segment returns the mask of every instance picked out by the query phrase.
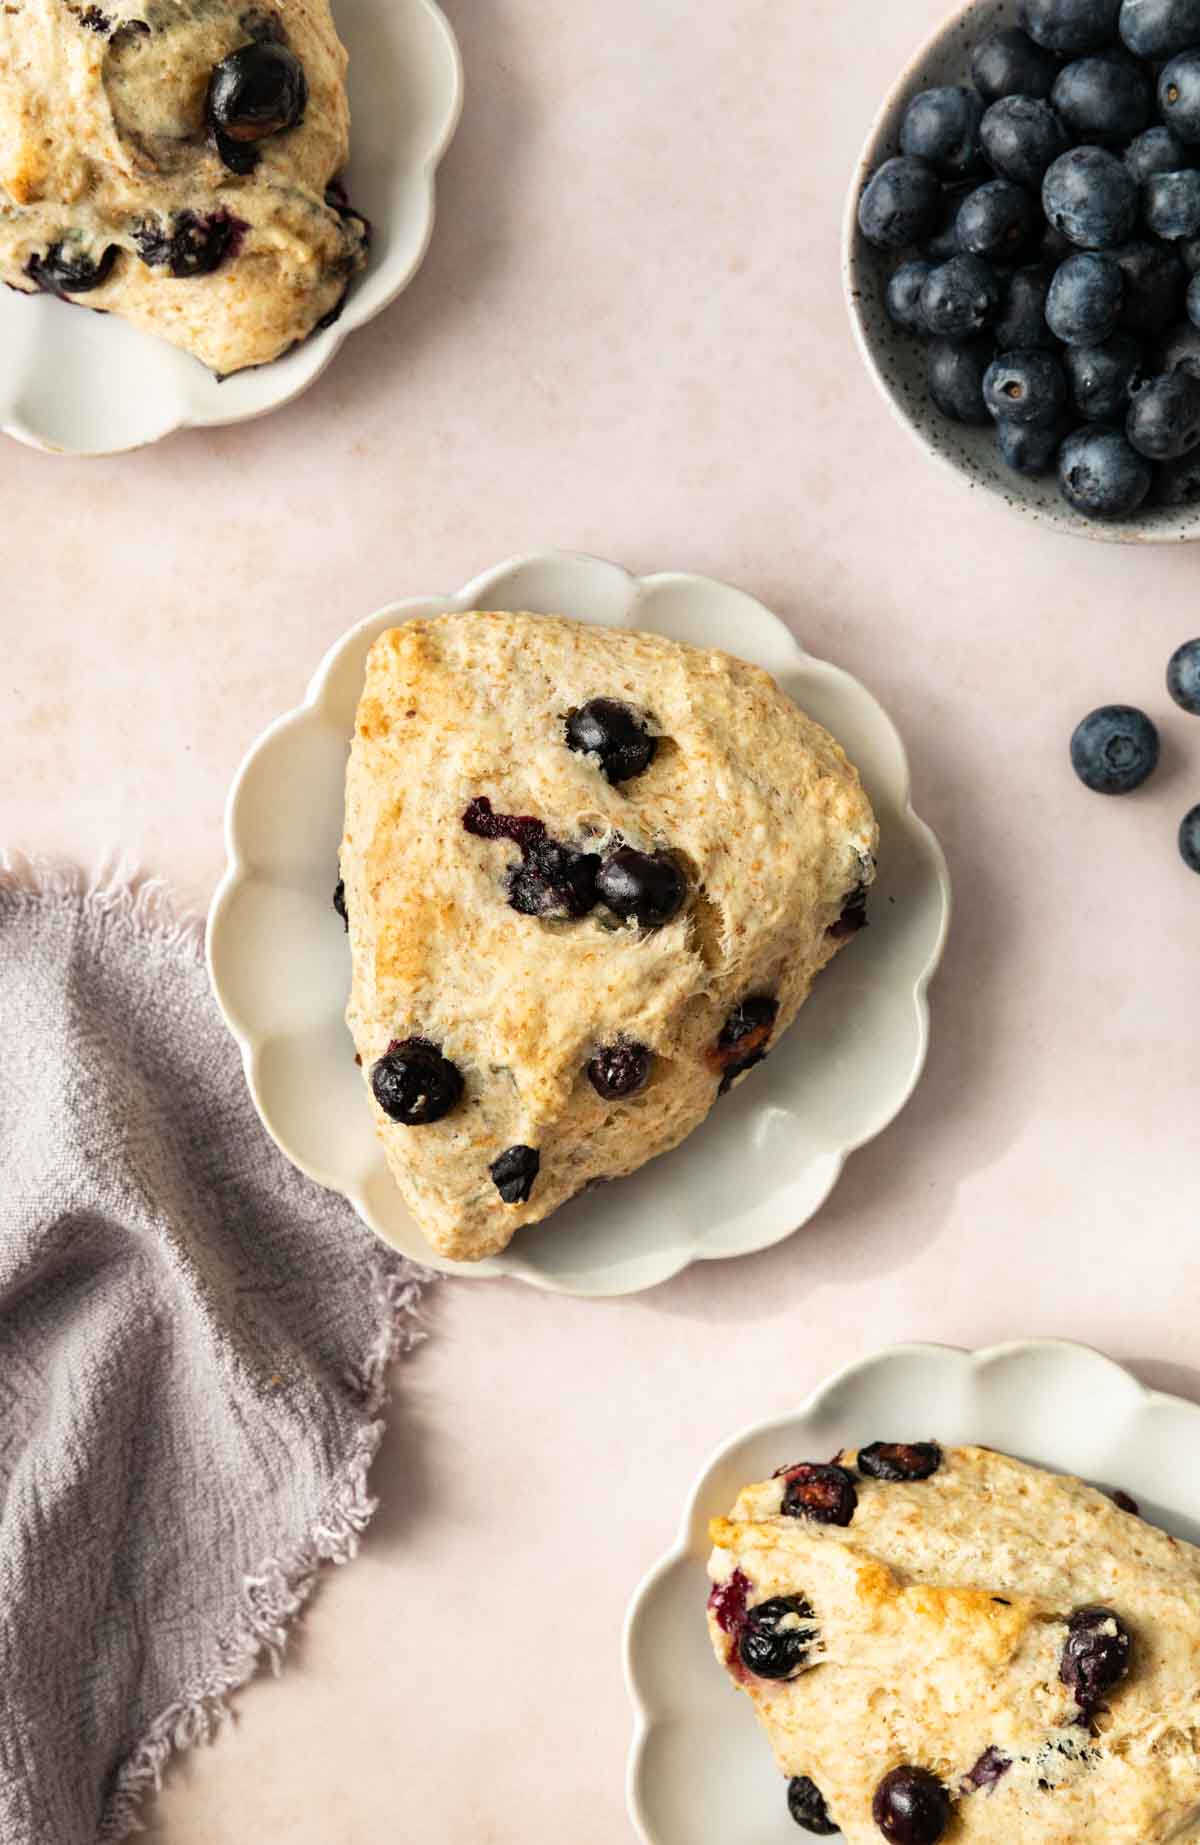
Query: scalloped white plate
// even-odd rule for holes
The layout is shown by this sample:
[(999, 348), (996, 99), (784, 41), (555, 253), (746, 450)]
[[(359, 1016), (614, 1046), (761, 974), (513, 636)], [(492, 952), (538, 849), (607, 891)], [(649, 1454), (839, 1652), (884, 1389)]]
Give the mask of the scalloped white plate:
[(230, 424), (260, 416), (292, 401), (318, 377), (349, 335), (389, 305), (410, 281), (422, 262), (433, 228), (435, 172), (460, 117), (463, 89), (461, 60), (452, 30), (434, 0), (335, 0), (336, 24), (350, 55), (351, 157), (346, 180), (350, 198), (373, 223), (370, 263), (352, 287), (340, 320), (270, 365), (244, 371), (220, 382), (192, 356), (111, 316), (87, 313), (53, 299), (0, 290), (0, 423), (6, 433), (35, 448), (83, 456), (118, 453), (150, 444), (179, 429)]
[(1087, 1347), (1053, 1340), (1032, 1340), (970, 1353), (936, 1345), (901, 1345), (856, 1363), (826, 1382), (792, 1413), (745, 1430), (714, 1453), (690, 1494), (675, 1547), (646, 1577), (630, 1605), (624, 1636), (626, 1678), (636, 1715), (626, 1791), (634, 1830), (646, 1845), (796, 1845), (801, 1835), (786, 1811), (785, 1787), (747, 1699), (736, 1694), (712, 1653), (705, 1618), (709, 1517), (726, 1514), (741, 1486), (768, 1477), (779, 1465), (879, 1439), (938, 1438), (949, 1444), (980, 1443), (1135, 1496), (1145, 1517), (1188, 1541), (1200, 1542), (1200, 1406), (1147, 1389), (1123, 1368)]
[[(345, 1195), (379, 1236), (418, 1261), (465, 1277), (512, 1275), (552, 1291), (601, 1296), (635, 1292), (665, 1280), (696, 1260), (745, 1254), (778, 1242), (810, 1218), (832, 1189), (848, 1152), (881, 1131), (907, 1101), (924, 1063), (928, 1031), (926, 988), (941, 951), (948, 919), (949, 883), (939, 844), (910, 808), (906, 756), (891, 723), (872, 697), (848, 675), (807, 655), (780, 620), (743, 592), (707, 579), (673, 573), (640, 580), (597, 559), (552, 553), (504, 563), (453, 594), (395, 604), (361, 623), (332, 648), (311, 684), (304, 704), (274, 725), (251, 750), (231, 791), (226, 820), (228, 866), (209, 915), (208, 948), (213, 990), (240, 1045), (251, 1094), (271, 1135), (299, 1168)], [(755, 1077), (734, 1091), (684, 1145), (621, 1182), (572, 1201), (544, 1225), (521, 1230), (505, 1254), (471, 1266), (434, 1256), (405, 1210), (379, 1148), (343, 1016), (349, 981), (349, 951), (330, 902), (342, 829), (344, 769), (368, 648), (381, 631), (407, 618), (475, 608), (564, 614), (597, 624), (654, 630), (695, 645), (723, 647), (769, 669), (796, 701), (837, 735), (862, 774), (881, 823), (882, 847), (869, 929), (822, 974), (799, 1019)]]

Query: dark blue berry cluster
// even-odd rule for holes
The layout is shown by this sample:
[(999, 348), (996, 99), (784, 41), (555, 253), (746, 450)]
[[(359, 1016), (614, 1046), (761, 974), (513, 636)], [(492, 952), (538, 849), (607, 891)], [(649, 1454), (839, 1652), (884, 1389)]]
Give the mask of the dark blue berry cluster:
[[(1129, 794), (1148, 780), (1159, 763), (1160, 745), (1158, 729), (1147, 714), (1134, 706), (1110, 705), (1093, 710), (1078, 725), (1071, 739), (1071, 763), (1080, 780), (1092, 791), (1112, 795)], [(1167, 689), (1175, 704), (1190, 715), (1200, 716), (1200, 637), (1183, 643), (1170, 658), (1166, 678)], [(1179, 830), (1179, 848), (1186, 866), (1200, 874), (1200, 803), (1185, 815)]]

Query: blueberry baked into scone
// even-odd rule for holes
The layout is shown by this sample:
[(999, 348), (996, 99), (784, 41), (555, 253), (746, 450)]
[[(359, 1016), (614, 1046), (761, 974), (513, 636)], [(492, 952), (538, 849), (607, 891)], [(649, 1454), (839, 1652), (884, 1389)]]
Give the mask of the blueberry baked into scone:
[(354, 973), (348, 1017), (384, 1151), (410, 1211), (435, 1250), (468, 1262), (502, 1250), (521, 1226), (542, 1219), (591, 1183), (627, 1175), (680, 1142), (790, 1025), (817, 974), (864, 922), (878, 830), (857, 774), (829, 734), (803, 714), (764, 671), (724, 654), (640, 633), (527, 614), (476, 612), (409, 622), (379, 637), (370, 651), (348, 768), (338, 904), (349, 928)]
[(349, 206), (338, 179), (349, 154), (349, 115), (344, 82), (347, 59), (323, 0), (7, 0), (0, 8), (0, 279), (22, 292), (45, 291), (119, 316), (190, 351), (220, 376), (275, 359), (337, 314), (351, 279), (367, 260), (368, 226)]
[(711, 1521), (709, 1628), (718, 1659), (753, 1702), (787, 1782), (787, 1804), (801, 1831), (822, 1836), (842, 1831), (850, 1845), (933, 1845), (941, 1839), (992, 1845), (1149, 1845), (1200, 1838), (1200, 1552), (1141, 1521), (1134, 1503), (982, 1448), (877, 1442), (825, 1464), (798, 1463), (741, 1492), (729, 1516)]

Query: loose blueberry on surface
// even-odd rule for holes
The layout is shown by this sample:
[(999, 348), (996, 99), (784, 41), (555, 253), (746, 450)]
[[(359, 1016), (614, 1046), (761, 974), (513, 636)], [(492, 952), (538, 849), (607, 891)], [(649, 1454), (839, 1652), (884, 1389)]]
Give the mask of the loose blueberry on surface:
[(521, 863), (512, 867), (507, 874), (508, 902), (518, 913), (548, 920), (576, 919), (591, 912), (597, 901), (597, 877), (601, 862), (598, 855), (581, 851), (552, 839), (542, 821), (532, 817), (496, 814), (488, 797), (479, 797), (466, 808), (461, 821), (466, 832), (486, 840), (505, 839), (517, 844), (522, 854)]
[(908, 332), (924, 336), (928, 331), (921, 312), (921, 293), (936, 264), (925, 258), (915, 258), (901, 263), (889, 278), (885, 297), (888, 314), (893, 323)]
[(812, 1606), (800, 1595), (772, 1597), (746, 1612), (738, 1645), (738, 1655), (744, 1667), (756, 1677), (777, 1681), (789, 1680), (799, 1676), (806, 1666), (810, 1646), (818, 1638)]
[(961, 253), (931, 271), (922, 290), (919, 306), (920, 319), (929, 333), (939, 338), (960, 339), (981, 333), (995, 316), (1001, 300), (1001, 285), (992, 268), (980, 257)]
[(996, 420), (1045, 425), (1054, 422), (1066, 402), (1068, 393), (1067, 377), (1058, 358), (1049, 352), (1031, 349), (1001, 354), (989, 367), (984, 380), (984, 396), (989, 412)]
[(875, 1479), (888, 1482), (919, 1481), (927, 1479), (940, 1469), (943, 1459), (942, 1451), (936, 1442), (922, 1442), (905, 1444), (877, 1442), (859, 1451), (857, 1461), (858, 1470)]
[(980, 137), (987, 160), (999, 176), (1038, 192), (1049, 165), (1069, 149), (1070, 139), (1062, 121), (1047, 101), (1016, 95), (1001, 99), (990, 106), (982, 120)]
[(830, 1818), (824, 1798), (812, 1780), (804, 1776), (791, 1777), (788, 1785), (787, 1802), (790, 1816), (797, 1825), (811, 1834), (819, 1836), (833, 1836), (840, 1830)]
[(1140, 58), (1156, 62), (1169, 59), (1178, 53), (1200, 42), (1200, 0), (1123, 0), (1119, 20), (1120, 34), (1128, 49)]
[(1169, 129), (1160, 125), (1146, 130), (1135, 138), (1124, 151), (1124, 163), (1140, 185), (1156, 174), (1180, 171), (1189, 165), (1189, 151)]
[(293, 52), (280, 43), (259, 40), (239, 48), (215, 65), (209, 83), (205, 106), (208, 125), (228, 144), (254, 143), (294, 128), (302, 119), (309, 96), (303, 65)]
[(1157, 729), (1147, 715), (1139, 709), (1121, 705), (1098, 707), (1079, 723), (1071, 740), (1071, 762), (1076, 774), (1091, 791), (1111, 795), (1126, 794), (1141, 786), (1155, 770), (1159, 758), (1160, 744)]
[(1053, 346), (1054, 339), (1045, 320), (1045, 308), (1053, 270), (1048, 264), (1036, 264), (1013, 271), (1008, 277), (1004, 286), (1000, 311), (994, 323), (994, 335), (1001, 352)]
[(964, 1794), (984, 1788), (993, 1793), (997, 1784), (1012, 1767), (1012, 1760), (996, 1747), (991, 1745), (977, 1760), (969, 1772), (961, 1790)]
[(906, 1764), (894, 1769), (882, 1779), (875, 1791), (872, 1808), (875, 1824), (892, 1845), (936, 1845), (945, 1832), (951, 1816), (950, 1799), (941, 1782), (930, 1771)]
[(955, 228), (959, 246), (964, 253), (991, 258), (997, 261), (1013, 261), (1036, 240), (1042, 228), (1035, 199), (1025, 188), (1008, 180), (998, 179), (984, 183), (969, 193), (960, 207)]
[(1124, 281), (1121, 269), (1114, 256), (1098, 252), (1078, 252), (1065, 260), (1056, 271), (1048, 292), (1046, 318), (1052, 333), (1066, 344), (1092, 346), (1103, 344), (1115, 333), (1120, 318), (1124, 293)]
[(981, 339), (967, 342), (932, 341), (928, 347), (927, 375), (930, 394), (937, 408), (946, 416), (966, 424), (985, 424), (991, 420), (983, 396), (983, 380), (994, 353), (992, 341)]
[(1140, 194), (1136, 179), (1120, 159), (1106, 149), (1090, 146), (1075, 148), (1055, 161), (1046, 173), (1042, 191), (1043, 208), (1048, 222), (1081, 249), (1109, 249), (1126, 242), (1137, 222)]
[(998, 452), (1006, 465), (1024, 477), (1035, 477), (1053, 471), (1063, 431), (1058, 424), (1026, 424), (1005, 420), (996, 425), (996, 437)]
[(835, 1464), (802, 1463), (786, 1469), (782, 1476), (785, 1482), (781, 1505), (781, 1515), (844, 1528), (852, 1522), (857, 1506), (857, 1493), (851, 1476), (847, 1470)]
[(1069, 63), (1058, 76), (1052, 95), (1053, 106), (1074, 141), (1092, 144), (1122, 146), (1148, 127), (1154, 114), (1154, 88), (1139, 64), (1121, 51), (1110, 51)]
[(721, 1094), (726, 1093), (739, 1076), (765, 1059), (779, 1009), (777, 1001), (766, 995), (748, 997), (733, 1008), (708, 1056), (711, 1066), (722, 1074)]
[(1180, 369), (1147, 380), (1133, 395), (1126, 421), (1126, 432), (1131, 445), (1142, 455), (1153, 461), (1178, 460), (1200, 445), (1200, 381), (1187, 371)]
[(1143, 189), (1143, 207), (1146, 224), (1154, 235), (1166, 241), (1188, 241), (1200, 234), (1200, 171), (1190, 168), (1180, 172), (1156, 174), (1147, 181)]
[(519, 1205), (528, 1201), (540, 1169), (540, 1156), (537, 1150), (523, 1145), (515, 1145), (504, 1151), (489, 1167), (489, 1172), (503, 1202), (508, 1205)]
[(863, 236), (876, 247), (898, 249), (918, 242), (933, 231), (937, 222), (940, 202), (940, 182), (934, 169), (926, 162), (907, 156), (900, 156), (884, 163), (869, 181), (859, 205), (859, 223)]
[(1153, 481), (1152, 468), (1117, 429), (1088, 426), (1072, 432), (1061, 445), (1058, 460), (1058, 480), (1063, 495), (1073, 508), (1088, 517), (1116, 519), (1129, 516), (1144, 502)]
[(1172, 59), (1160, 73), (1158, 85), (1158, 104), (1163, 121), (1181, 141), (1190, 145), (1200, 142), (1200, 50), (1190, 49)]
[(621, 847), (605, 859), (596, 876), (596, 888), (599, 898), (618, 916), (646, 928), (659, 928), (670, 922), (684, 906), (687, 893), (686, 880), (678, 864), (667, 852), (647, 854), (630, 847)]
[(1168, 666), (1166, 683), (1170, 696), (1179, 707), (1190, 714), (1200, 716), (1200, 639), (1194, 639), (1184, 643), (1174, 651)]
[(1126, 335), (1119, 334), (1100, 346), (1070, 346), (1063, 352), (1063, 360), (1076, 409), (1090, 422), (1124, 422), (1133, 389), (1141, 371), (1141, 353), (1137, 343)]
[(979, 136), (983, 107), (978, 95), (972, 90), (961, 86), (945, 86), (924, 91), (915, 97), (906, 110), (901, 129), (901, 148), (904, 155), (925, 160), (946, 179), (962, 178), (982, 165)]
[(972, 76), (975, 86), (988, 103), (1006, 96), (1015, 95), (1048, 99), (1060, 66), (1054, 55), (1036, 44), (1026, 33), (1016, 28), (995, 30), (976, 46), (972, 56)]
[(109, 245), (97, 259), (77, 244), (59, 241), (51, 245), (43, 257), (34, 256), (29, 259), (25, 272), (43, 291), (61, 296), (71, 296), (88, 292), (100, 286), (109, 278), (119, 253), (117, 245)]
[(1179, 316), (1187, 283), (1187, 272), (1176, 252), (1158, 245), (1139, 241), (1118, 248), (1113, 254), (1121, 270), (1123, 282), (1121, 330), (1143, 338), (1153, 338), (1162, 334)]
[(1089, 1717), (1128, 1672), (1132, 1640), (1120, 1616), (1106, 1606), (1087, 1606), (1075, 1612), (1068, 1622), (1068, 1636), (1063, 1649), (1059, 1675), (1062, 1682), (1074, 1696), (1082, 1714)]
[(1181, 823), (1179, 833), (1179, 849), (1185, 864), (1194, 872), (1200, 873), (1200, 804), (1188, 811)]
[(345, 881), (339, 878), (333, 892), (332, 901), (333, 907), (338, 915), (342, 918), (346, 931), (348, 932), (348, 915), (345, 897)]
[(598, 754), (605, 777), (614, 784), (639, 776), (650, 766), (657, 749), (657, 739), (649, 734), (643, 720), (627, 705), (615, 699), (598, 697), (569, 712), (566, 721), (566, 735), (569, 748), (576, 753)]
[(654, 1056), (648, 1046), (622, 1036), (612, 1044), (598, 1049), (586, 1066), (587, 1077), (596, 1091), (604, 1100), (619, 1100), (639, 1093), (648, 1082)]
[(448, 1115), (460, 1100), (464, 1089), (463, 1077), (455, 1064), (444, 1056), (437, 1045), (423, 1038), (415, 1037), (393, 1043), (372, 1068), (371, 1085), (376, 1100), (388, 1118), (407, 1126), (420, 1126), (434, 1123)]

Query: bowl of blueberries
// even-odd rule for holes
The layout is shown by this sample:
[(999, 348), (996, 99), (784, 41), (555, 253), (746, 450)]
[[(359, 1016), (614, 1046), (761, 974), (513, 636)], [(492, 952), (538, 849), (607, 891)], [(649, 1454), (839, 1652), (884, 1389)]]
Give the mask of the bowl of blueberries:
[(877, 115), (852, 186), (845, 231), (844, 274), (851, 314), (863, 355), (889, 403), (926, 452), (1040, 522), (1080, 535), (1127, 542), (1175, 542), (1200, 538), (1200, 0), (969, 0), (905, 70)]

